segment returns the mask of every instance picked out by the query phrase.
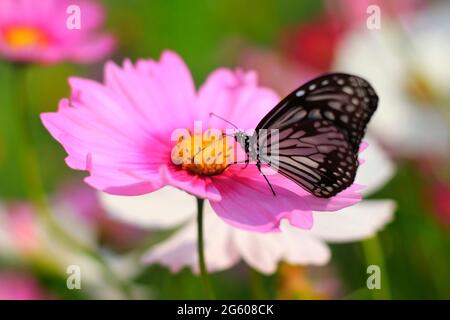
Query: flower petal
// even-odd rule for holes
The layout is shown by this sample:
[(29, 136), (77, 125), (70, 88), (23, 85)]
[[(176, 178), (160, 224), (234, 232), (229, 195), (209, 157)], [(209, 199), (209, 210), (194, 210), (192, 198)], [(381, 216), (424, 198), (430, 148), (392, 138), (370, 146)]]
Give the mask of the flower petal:
[(268, 274), (274, 273), (277, 269), (278, 263), (282, 258), (284, 249), (281, 233), (271, 234), (264, 234), (239, 230), (233, 231), (234, 242), (240, 255), (245, 262), (257, 270), (263, 273)]
[(196, 210), (196, 203), (195, 198), (185, 192), (176, 189), (172, 187), (164, 187), (150, 194), (132, 197), (128, 196), (116, 196), (105, 193), (99, 193), (99, 198), (105, 210), (115, 218), (128, 223), (136, 225), (142, 228), (161, 229), (174, 227), (180, 224), (195, 216)]
[(218, 69), (211, 74), (203, 85), (199, 90), (197, 104), (199, 119), (209, 119), (207, 125), (212, 128), (222, 128), (227, 125), (223, 120), (213, 117), (210, 119), (209, 114), (212, 112), (224, 118), (240, 128), (245, 130), (255, 128), (258, 122), (278, 103), (279, 99), (278, 95), (272, 90), (257, 85), (257, 77), (255, 72), (245, 72), (238, 70), (234, 72), (228, 69)]
[(361, 240), (372, 236), (392, 220), (395, 209), (395, 202), (388, 200), (366, 200), (360, 203), (332, 214), (322, 213), (315, 213), (315, 224), (311, 230), (311, 234), (320, 238), (328, 242), (345, 242)]
[[(405, 59), (404, 48), (398, 37), (399, 31), (394, 25), (386, 23), (380, 32), (372, 32), (365, 27), (350, 33), (342, 42), (340, 47), (336, 54), (335, 68), (344, 72), (356, 73), (370, 81), (381, 98), (378, 109), (371, 120), (368, 131), (383, 142), (392, 152), (406, 156), (416, 156), (420, 154), (431, 153), (437, 155), (446, 155), (450, 145), (450, 129), (444, 118), (433, 103), (422, 103), (418, 101), (405, 88), (411, 80), (412, 70), (418, 67), (426, 71), (433, 68), (426, 61), (416, 58), (421, 56), (423, 49), (441, 52), (435, 48), (430, 49), (422, 39), (432, 37), (442, 29), (441, 24), (434, 24), (433, 30), (428, 30), (424, 36), (419, 34), (415, 23), (412, 23), (411, 45), (421, 49), (414, 51), (414, 68), (412, 68), (410, 59)], [(446, 57), (438, 64), (442, 66), (447, 63), (448, 52), (439, 56)], [(369, 63), (372, 61), (383, 61), (383, 63)], [(448, 72), (448, 68), (439, 68), (444, 70)]]
[(294, 228), (291, 226), (287, 225), (282, 227), (282, 232), (284, 252), (282, 258), (283, 261), (295, 265), (312, 265), (321, 266), (328, 263), (331, 257), (331, 252), (327, 244), (321, 239), (311, 234), (309, 230), (305, 231)]
[(239, 168), (231, 168), (227, 170), (225, 174), (213, 177), (213, 183), (222, 196), (222, 201), (212, 201), (211, 205), (215, 212), (226, 222), (238, 228), (261, 232), (267, 232), (278, 231), (281, 219), (286, 218), (299, 227), (307, 227), (312, 225), (311, 218), (311, 208), (308, 202), (293, 192), (277, 185), (273, 185), (277, 196), (273, 196), (267, 184), (256, 169), (254, 165), (250, 165), (245, 169), (245, 173), (236, 173), (243, 170)]
[(163, 166), (160, 170), (161, 177), (164, 183), (181, 189), (197, 197), (211, 200), (216, 201), (220, 201), (222, 198), (220, 193), (211, 181), (210, 177), (204, 177), (196, 175), (190, 173), (185, 170), (177, 170), (172, 167), (174, 166)]
[[(284, 261), (295, 264), (303, 264), (322, 265), (328, 262), (330, 257), (329, 249), (323, 241), (309, 233), (290, 226), (286, 222), (282, 226), (283, 232), (278, 233), (264, 234), (235, 229), (219, 219), (210, 206), (206, 204), (205, 209), (204, 233), (205, 241), (205, 258), (208, 270), (214, 272), (225, 270), (237, 264), (241, 258), (253, 268), (264, 274), (271, 274), (277, 270), (279, 262)], [(193, 220), (169, 239), (153, 247), (144, 255), (143, 260), (146, 264), (158, 263), (167, 266), (173, 272), (177, 272), (186, 267), (191, 268), (197, 274), (199, 270), (198, 263), (196, 229), (196, 221)]]
[(61, 100), (58, 112), (41, 114), (41, 119), (54, 138), (62, 144), (68, 154), (66, 161), (71, 168), (90, 171), (91, 176), (85, 180), (94, 187), (106, 192), (125, 195), (138, 195), (155, 190), (162, 186), (161, 177), (159, 171), (161, 165), (167, 162), (170, 155), (169, 144), (162, 141), (136, 122), (123, 106), (117, 103), (116, 95), (105, 87), (93, 81), (78, 79), (71, 79), (73, 98), (69, 100), (65, 99)]
[(395, 170), (394, 165), (385, 152), (381, 148), (381, 147), (375, 140), (370, 137), (366, 137), (365, 140), (368, 144), (367, 148), (363, 152), (360, 157), (364, 159), (364, 163), (359, 166), (355, 180), (359, 184), (366, 186), (361, 192), (367, 195), (374, 192), (381, 188), (393, 175)]
[[(161, 121), (166, 125), (171, 124), (170, 130), (181, 128), (185, 129), (193, 126), (194, 120), (196, 120), (195, 113), (195, 105), (196, 93), (194, 84), (192, 77), (188, 68), (182, 59), (174, 52), (165, 50), (162, 54), (159, 62), (151, 60), (138, 60), (136, 67), (139, 74), (146, 80), (138, 84), (144, 89), (148, 91), (148, 95), (151, 96), (151, 107), (156, 109), (160, 108), (164, 113), (164, 117), (156, 120)], [(143, 106), (148, 105), (148, 102), (141, 101)], [(169, 121), (163, 121), (165, 119)]]
[[(186, 267), (190, 267), (195, 273), (199, 273), (197, 246), (197, 228), (196, 221), (193, 220), (174, 235), (174, 236), (150, 249), (143, 257), (144, 263), (149, 264), (158, 263), (167, 266), (173, 272), (177, 272)], [(210, 205), (205, 206), (204, 228), (205, 258), (208, 271), (212, 272), (224, 270), (229, 268), (238, 262), (239, 258), (237, 251), (233, 248), (231, 234), (233, 230), (220, 220), (212, 211)]]

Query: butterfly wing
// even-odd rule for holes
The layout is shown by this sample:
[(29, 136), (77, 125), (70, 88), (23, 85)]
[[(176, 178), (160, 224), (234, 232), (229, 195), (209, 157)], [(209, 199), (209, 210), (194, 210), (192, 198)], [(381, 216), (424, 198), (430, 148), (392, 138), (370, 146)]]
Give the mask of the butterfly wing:
[[(334, 73), (319, 77), (305, 84), (287, 96), (270, 112), (259, 123), (250, 142), (251, 149), (258, 150), (259, 161), (268, 164), (279, 172), (316, 196), (325, 198), (333, 196), (345, 189), (353, 183), (358, 165), (358, 150), (368, 122), (377, 108), (378, 98), (374, 90), (367, 81), (357, 76), (339, 73)], [(273, 129), (278, 130), (277, 139), (270, 133)]]

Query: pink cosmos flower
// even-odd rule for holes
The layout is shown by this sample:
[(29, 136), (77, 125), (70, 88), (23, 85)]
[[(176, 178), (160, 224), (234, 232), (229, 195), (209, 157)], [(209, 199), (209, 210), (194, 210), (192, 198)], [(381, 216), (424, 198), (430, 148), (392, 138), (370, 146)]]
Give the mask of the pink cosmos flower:
[(0, 271), (0, 300), (45, 300), (50, 298), (50, 295), (44, 291), (36, 280), (28, 275), (22, 273), (10, 271)]
[(22, 255), (27, 256), (32, 255), (41, 248), (40, 231), (36, 226), (36, 217), (30, 205), (23, 203), (15, 203), (8, 206), (6, 213), (2, 218), (2, 230), (0, 230), (1, 235), (4, 233), (8, 235), (0, 237), (2, 244), (7, 248), (12, 246)]
[[(20, 62), (54, 63), (67, 60), (79, 63), (89, 63), (102, 58), (111, 52), (114, 47), (114, 38), (110, 35), (96, 32), (103, 22), (103, 9), (98, 3), (88, 0), (0, 0), (0, 55), (7, 59)], [(67, 21), (72, 11), (67, 12), (69, 7), (74, 5), (80, 7), (80, 29), (68, 29)]]
[[(392, 220), (396, 204), (388, 198), (379, 200), (364, 200), (354, 206), (340, 210), (335, 213), (316, 213), (314, 225), (311, 230), (302, 230), (291, 226), (287, 223), (282, 223), (280, 233), (263, 234), (234, 228), (220, 220), (209, 205), (205, 208), (204, 234), (206, 263), (210, 272), (222, 271), (232, 267), (243, 260), (253, 268), (264, 274), (270, 274), (276, 271), (280, 261), (295, 265), (323, 265), (329, 262), (332, 254), (327, 243), (339, 243), (357, 241), (373, 236)], [(147, 264), (159, 264), (167, 266), (173, 273), (187, 267), (198, 273), (198, 265), (196, 225), (196, 211), (195, 198), (172, 187), (166, 187), (151, 194), (138, 197), (115, 196), (101, 193), (100, 197), (105, 208), (116, 218), (153, 230), (183, 225), (173, 236), (149, 249), (142, 259)], [(374, 140), (370, 139), (369, 146), (364, 152), (364, 164), (359, 168), (356, 181), (367, 186), (363, 193), (368, 194), (380, 189), (394, 174), (394, 166), (387, 156)]]
[(281, 220), (285, 218), (296, 227), (308, 229), (313, 225), (313, 211), (335, 211), (358, 202), (361, 197), (357, 192), (362, 186), (354, 185), (330, 199), (317, 198), (277, 173), (269, 178), (277, 194), (276, 199), (254, 165), (244, 169), (239, 165), (211, 164), (174, 165), (170, 154), (179, 142), (171, 140), (173, 131), (182, 128), (195, 132), (194, 121), (202, 121), (202, 128), (215, 128), (223, 131), (227, 129), (225, 121), (208, 116), (212, 111), (244, 129), (254, 128), (262, 117), (280, 100), (272, 90), (258, 86), (256, 74), (252, 72), (234, 71), (221, 68), (212, 73), (197, 92), (190, 73), (180, 56), (166, 50), (159, 61), (139, 60), (134, 66), (128, 59), (121, 68), (113, 63), (106, 64), (103, 84), (91, 80), (70, 78), (72, 93), (70, 99), (61, 99), (58, 112), (42, 114), (42, 121), (53, 137), (61, 143), (68, 154), (66, 161), (71, 168), (90, 172), (86, 182), (97, 189), (111, 194), (133, 196), (149, 193), (168, 185), (174, 186), (198, 197), (208, 199), (213, 209), (222, 219), (235, 227), (262, 232), (278, 231)]

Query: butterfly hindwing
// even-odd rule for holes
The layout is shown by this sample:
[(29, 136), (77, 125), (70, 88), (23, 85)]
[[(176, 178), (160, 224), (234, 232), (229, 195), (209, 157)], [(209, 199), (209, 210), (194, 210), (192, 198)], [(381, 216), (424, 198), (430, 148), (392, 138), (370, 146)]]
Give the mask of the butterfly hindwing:
[[(305, 84), (286, 97), (270, 112), (259, 123), (250, 141), (250, 149), (257, 150), (259, 161), (268, 164), (276, 169), (280, 173), (318, 197), (330, 197), (345, 189), (353, 183), (358, 165), (358, 152), (360, 143), (364, 135), (367, 124), (377, 107), (378, 98), (373, 89), (367, 81), (356, 76), (338, 73), (319, 77)], [(273, 143), (269, 132), (273, 129), (278, 130), (277, 144)]]

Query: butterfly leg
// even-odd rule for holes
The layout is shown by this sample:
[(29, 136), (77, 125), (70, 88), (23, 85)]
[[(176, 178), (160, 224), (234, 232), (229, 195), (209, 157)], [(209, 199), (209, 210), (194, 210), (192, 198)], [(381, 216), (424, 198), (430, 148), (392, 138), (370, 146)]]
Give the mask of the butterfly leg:
[(260, 162), (257, 162), (257, 166), (258, 170), (260, 173), (262, 175), (269, 186), (270, 189), (274, 197), (275, 195), (276, 197), (276, 194), (273, 188), (266, 175), (265, 176), (261, 169), (261, 165)]
[(248, 167), (250, 160), (249, 156), (247, 155), (249, 154), (246, 154), (246, 158), (244, 164), (245, 162), (245, 164), (244, 168), (241, 169), (246, 169)]

